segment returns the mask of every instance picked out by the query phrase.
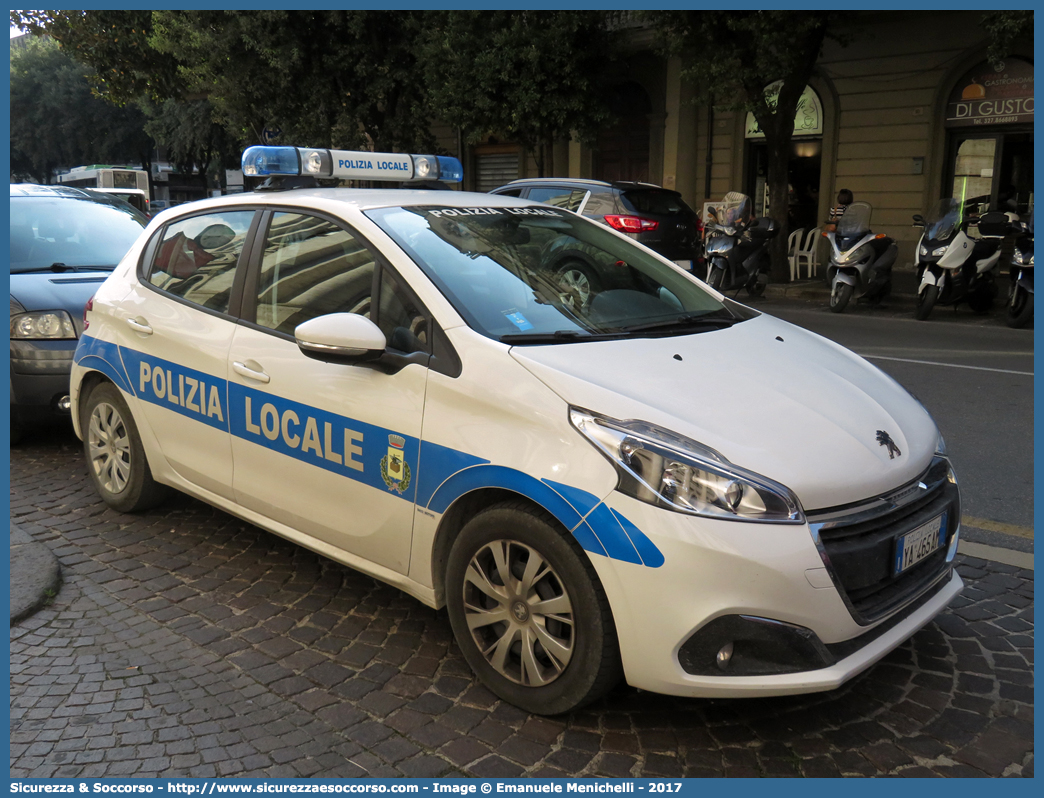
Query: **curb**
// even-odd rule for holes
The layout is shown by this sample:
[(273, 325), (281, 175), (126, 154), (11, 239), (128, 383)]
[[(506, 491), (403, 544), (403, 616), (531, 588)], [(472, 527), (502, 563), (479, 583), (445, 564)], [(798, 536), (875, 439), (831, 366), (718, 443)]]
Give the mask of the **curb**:
[(12, 522), (10, 526), (10, 613), (12, 626), (33, 614), (52, 600), (60, 588), (62, 581), (60, 565), (54, 554), (44, 545), (32, 539), (28, 533)]

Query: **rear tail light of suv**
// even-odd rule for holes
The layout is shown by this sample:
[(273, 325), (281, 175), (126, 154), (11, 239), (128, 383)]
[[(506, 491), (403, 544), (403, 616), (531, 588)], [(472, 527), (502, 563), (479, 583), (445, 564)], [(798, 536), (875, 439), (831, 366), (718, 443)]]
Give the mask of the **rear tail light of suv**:
[(605, 220), (611, 227), (619, 231), (627, 233), (637, 233), (648, 232), (656, 230), (659, 225), (658, 221), (653, 220), (631, 215), (605, 215)]

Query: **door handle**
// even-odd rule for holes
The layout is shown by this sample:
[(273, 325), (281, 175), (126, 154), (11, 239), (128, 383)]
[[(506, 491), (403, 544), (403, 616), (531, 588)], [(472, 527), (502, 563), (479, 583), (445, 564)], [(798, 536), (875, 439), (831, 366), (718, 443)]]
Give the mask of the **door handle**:
[(147, 335), (151, 335), (153, 331), (152, 327), (148, 324), (144, 318), (139, 316), (137, 319), (131, 318), (126, 319), (128, 326), (136, 332)]
[(233, 366), (234, 371), (244, 377), (263, 383), (270, 383), (270, 376), (259, 367), (256, 369), (252, 369), (242, 362), (234, 361)]

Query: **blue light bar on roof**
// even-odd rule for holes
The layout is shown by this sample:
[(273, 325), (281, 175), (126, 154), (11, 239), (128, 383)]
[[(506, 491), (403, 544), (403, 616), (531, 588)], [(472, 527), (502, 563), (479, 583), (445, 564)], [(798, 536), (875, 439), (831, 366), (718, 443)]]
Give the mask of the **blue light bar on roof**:
[(250, 176), (287, 175), (306, 175), (322, 178), (376, 180), (400, 182), (423, 181), (461, 182), (463, 178), (462, 164), (457, 158), (446, 156), (362, 152), (291, 147), (253, 146), (243, 153), (242, 164), (244, 174)]

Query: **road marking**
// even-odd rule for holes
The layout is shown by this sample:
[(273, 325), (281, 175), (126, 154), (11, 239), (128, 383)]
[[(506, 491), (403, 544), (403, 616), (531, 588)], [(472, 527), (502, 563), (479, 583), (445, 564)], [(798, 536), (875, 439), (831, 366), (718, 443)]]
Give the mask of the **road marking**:
[(1009, 374), (1028, 376), (1034, 376), (1033, 372), (1000, 369), (939, 362), (923, 360), (900, 358), (866, 354), (860, 355), (867, 359), (874, 359), (946, 367)]
[(1033, 554), (1006, 549), (975, 543), (961, 539), (958, 546), (958, 552), (965, 555), (978, 558), (1002, 563), (1030, 570), (1034, 570), (1033, 559)]
[(1025, 527), (977, 518), (964, 515), (961, 520), (962, 526), (972, 527), (977, 529), (996, 532), (1004, 534), (1032, 540), (1034, 539), (1034, 531), (1032, 527)]

